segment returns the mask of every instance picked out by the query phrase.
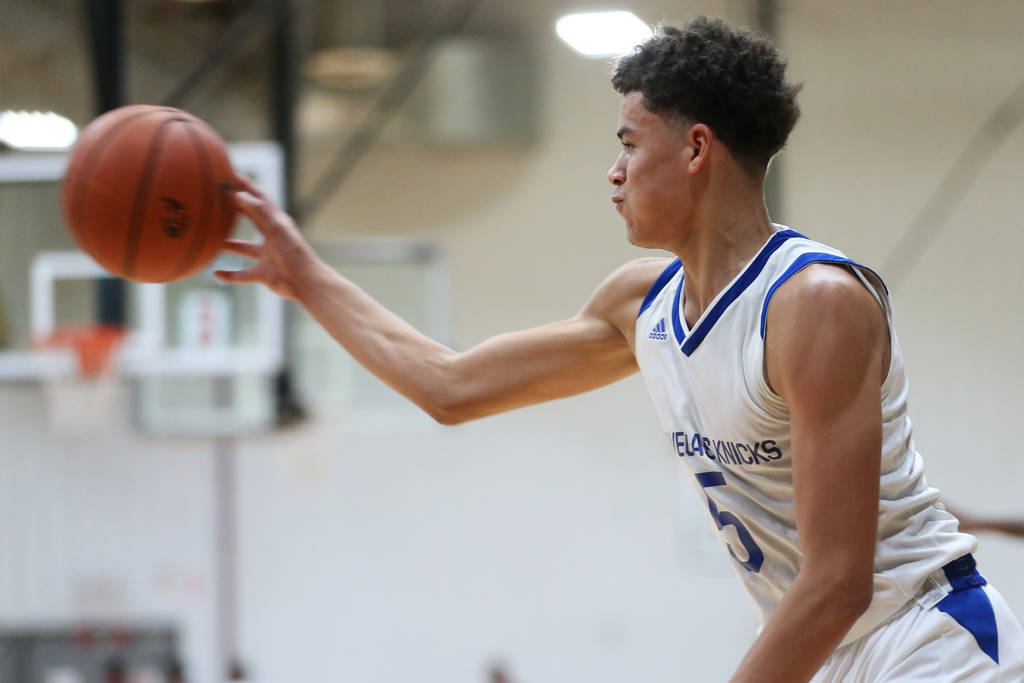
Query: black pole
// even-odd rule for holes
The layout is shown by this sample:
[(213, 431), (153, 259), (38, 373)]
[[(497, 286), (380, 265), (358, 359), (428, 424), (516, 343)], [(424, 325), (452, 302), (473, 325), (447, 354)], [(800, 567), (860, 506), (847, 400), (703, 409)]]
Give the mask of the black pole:
[(270, 116), (273, 139), (280, 144), (284, 157), (284, 207), (301, 225), (301, 216), (296, 215), (295, 190), (295, 167), (296, 151), (295, 114), (297, 94), (297, 54), (295, 34), (295, 23), (291, 0), (274, 0), (271, 11), (273, 30), (271, 36), (271, 52), (272, 56), (270, 86)]
[[(124, 53), (122, 23), (122, 0), (87, 0), (87, 13), (96, 101), (96, 114), (101, 114), (121, 106), (124, 102)], [(124, 281), (118, 278), (103, 278), (98, 281), (96, 291), (97, 297), (96, 324), (123, 326), (125, 321), (125, 294)]]
[(97, 113), (103, 113), (122, 105), (124, 98), (122, 19), (122, 0), (88, 0), (87, 7), (92, 62), (95, 85)]
[[(284, 207), (301, 228), (303, 219), (296, 198), (296, 170), (297, 142), (295, 120), (298, 75), (295, 14), (290, 0), (272, 0), (273, 4), (270, 12), (273, 29), (271, 36), (271, 61), (269, 113), (273, 139), (277, 141), (283, 152)], [(285, 309), (285, 329), (283, 343), (286, 364), (275, 380), (277, 419), (279, 425), (291, 424), (302, 419), (306, 413), (296, 397), (288, 362), (292, 355), (293, 341), (291, 333), (295, 312), (289, 304)]]

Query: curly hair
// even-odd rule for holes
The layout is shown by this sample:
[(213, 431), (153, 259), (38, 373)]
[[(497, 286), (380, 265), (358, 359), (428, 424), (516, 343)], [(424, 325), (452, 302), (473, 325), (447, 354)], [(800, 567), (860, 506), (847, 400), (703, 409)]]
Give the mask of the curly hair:
[(646, 108), (659, 116), (678, 118), (690, 123), (705, 123), (737, 157), (764, 166), (784, 145), (801, 112), (795, 98), (801, 87), (785, 81), (786, 63), (775, 46), (767, 39), (746, 30), (734, 28), (722, 20), (699, 16), (680, 27), (659, 26), (655, 34), (615, 64), (612, 80), (613, 87), (622, 94), (638, 91), (643, 95)]

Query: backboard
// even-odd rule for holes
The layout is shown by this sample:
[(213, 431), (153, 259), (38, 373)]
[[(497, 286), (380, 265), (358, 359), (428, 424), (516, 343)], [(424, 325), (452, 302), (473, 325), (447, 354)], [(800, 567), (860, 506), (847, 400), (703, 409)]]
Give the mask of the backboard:
[[(188, 435), (240, 433), (269, 427), (275, 419), (273, 377), (284, 364), (284, 301), (262, 287), (225, 287), (212, 277), (212, 269), (239, 267), (241, 258), (223, 253), (209, 269), (193, 277), (171, 284), (127, 284), (126, 339), (115, 370), (120, 376), (136, 379), (134, 410), (136, 422), (148, 431)], [(43, 338), (61, 326), (94, 324), (97, 317), (95, 281), (111, 276), (77, 248), (64, 227), (60, 212), (59, 185), (66, 163), (66, 154), (1, 154), (0, 159), (0, 382), (40, 380), (57, 376), (73, 376), (77, 369), (71, 352), (33, 349), (33, 340)], [(281, 153), (276, 144), (261, 142), (228, 145), (234, 169), (251, 177), (271, 198), (280, 203), (283, 185)], [(256, 230), (241, 217), (234, 236), (252, 239)]]
[[(432, 241), (404, 238), (377, 238), (314, 243), (313, 247), (324, 262), (356, 283), (383, 305), (430, 338), (451, 345), (451, 288), (449, 263), (445, 251)], [(298, 310), (290, 322), (292, 350), (291, 367), (295, 390), (301, 402), (313, 416), (344, 422), (351, 428), (388, 429), (429, 420), (424, 413), (361, 366), (304, 310)]]

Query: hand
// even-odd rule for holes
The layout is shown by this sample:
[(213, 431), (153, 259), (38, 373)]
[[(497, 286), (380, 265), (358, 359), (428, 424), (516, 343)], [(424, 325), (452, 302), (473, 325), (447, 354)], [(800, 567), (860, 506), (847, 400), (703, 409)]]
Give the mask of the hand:
[(246, 178), (237, 175), (232, 190), (232, 199), (239, 211), (252, 220), (264, 239), (262, 243), (234, 240), (224, 241), (223, 250), (256, 260), (255, 266), (239, 271), (216, 270), (214, 275), (223, 282), (241, 284), (256, 283), (263, 284), (282, 297), (298, 300), (296, 284), (298, 276), (308, 273), (316, 257), (292, 219)]

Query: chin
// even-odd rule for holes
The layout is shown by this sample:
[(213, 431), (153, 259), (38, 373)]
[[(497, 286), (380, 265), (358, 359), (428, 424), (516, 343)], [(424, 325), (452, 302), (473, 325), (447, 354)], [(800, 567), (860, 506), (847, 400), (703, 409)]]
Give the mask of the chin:
[(635, 246), (640, 246), (637, 240), (637, 236), (635, 228), (629, 221), (626, 221), (625, 226), (626, 227), (625, 234), (627, 241), (631, 244)]
[(651, 245), (647, 244), (637, 232), (633, 228), (633, 227), (627, 224), (626, 237), (628, 242), (634, 246), (644, 248), (651, 248)]

